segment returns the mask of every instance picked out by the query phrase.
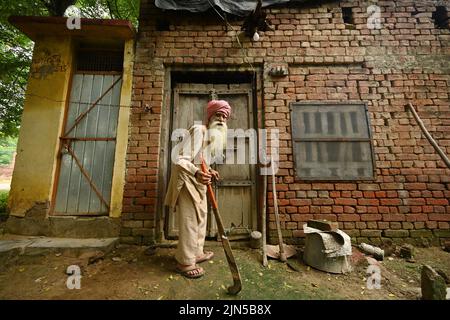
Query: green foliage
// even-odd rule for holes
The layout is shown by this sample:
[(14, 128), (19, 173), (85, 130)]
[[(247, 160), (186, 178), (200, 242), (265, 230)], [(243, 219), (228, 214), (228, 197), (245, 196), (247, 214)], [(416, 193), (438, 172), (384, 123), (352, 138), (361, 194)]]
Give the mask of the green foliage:
[(12, 158), (15, 151), (16, 151), (17, 145), (17, 138), (9, 137), (0, 137), (0, 165), (8, 165), (12, 162)]
[(0, 1), (0, 137), (15, 137), (18, 133), (28, 77), (34, 43), (8, 22), (8, 17), (12, 15), (47, 16), (58, 16), (65, 12), (67, 7), (75, 3), (82, 13), (82, 17), (93, 18), (103, 18), (128, 19), (137, 27), (139, 12), (139, 0), (19, 0), (9, 1)]
[(78, 0), (75, 5), (81, 10), (83, 17), (98, 18), (107, 17), (115, 19), (123, 19), (130, 20), (136, 28), (138, 26), (139, 10), (139, 0)]
[(0, 2), (0, 137), (5, 136), (17, 136), (23, 104), (29, 69), (31, 63), (33, 44), (28, 38), (8, 23), (7, 19), (11, 15), (41, 15), (45, 13), (38, 1), (24, 0), (18, 1), (4, 1)]
[(0, 190), (0, 216), (5, 215), (6, 215), (7, 211), (7, 206), (9, 191)]

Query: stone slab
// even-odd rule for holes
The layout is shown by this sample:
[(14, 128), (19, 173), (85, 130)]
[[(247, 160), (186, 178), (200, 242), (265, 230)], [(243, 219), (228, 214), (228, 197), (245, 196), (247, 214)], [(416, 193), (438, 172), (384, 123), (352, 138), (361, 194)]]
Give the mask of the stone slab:
[(35, 255), (51, 253), (67, 253), (79, 255), (87, 251), (100, 251), (106, 253), (110, 252), (118, 241), (118, 238), (90, 238), (86, 239), (70, 238), (33, 237), (10, 235), (5, 235), (0, 238), (0, 254), (4, 254), (16, 250), (19, 255)]

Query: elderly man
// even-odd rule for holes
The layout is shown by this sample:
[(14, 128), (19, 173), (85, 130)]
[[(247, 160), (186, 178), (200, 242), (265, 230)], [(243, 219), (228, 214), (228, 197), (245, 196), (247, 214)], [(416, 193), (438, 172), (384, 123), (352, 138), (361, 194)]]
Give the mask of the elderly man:
[(218, 172), (209, 168), (209, 173), (203, 173), (200, 168), (201, 159), (205, 160), (206, 164), (211, 163), (210, 160), (218, 157), (225, 147), (227, 132), (226, 122), (231, 113), (231, 108), (227, 101), (221, 100), (213, 100), (208, 103), (206, 125), (194, 125), (189, 130), (189, 135), (185, 136), (179, 150), (172, 152), (173, 167), (165, 200), (165, 204), (177, 210), (179, 214), (179, 239), (175, 258), (178, 262), (176, 271), (189, 278), (197, 278), (203, 276), (205, 270), (197, 264), (212, 259), (215, 253), (203, 250), (206, 234), (207, 212), (207, 185), (211, 184), (212, 178), (219, 180)]

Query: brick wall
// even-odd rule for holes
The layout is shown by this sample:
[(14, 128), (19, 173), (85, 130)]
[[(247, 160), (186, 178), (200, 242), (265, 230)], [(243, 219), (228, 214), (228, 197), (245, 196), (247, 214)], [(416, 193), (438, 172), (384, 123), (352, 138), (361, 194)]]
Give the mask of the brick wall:
[[(303, 238), (302, 224), (310, 218), (338, 221), (341, 228), (357, 240), (379, 244), (384, 238), (419, 243), (450, 237), (450, 172), (421, 132), (410, 113), (404, 111), (407, 101), (413, 104), (432, 135), (446, 153), (450, 155), (450, 118), (449, 95), (450, 67), (450, 30), (436, 29), (431, 17), (435, 9), (434, 2), (392, 1), (378, 1), (381, 11), (382, 30), (367, 29), (367, 1), (345, 1), (308, 7), (269, 8), (268, 17), (276, 30), (262, 33), (260, 41), (256, 42), (241, 38), (242, 50), (239, 46), (234, 31), (228, 28), (216, 14), (163, 13), (153, 5), (153, 1), (143, 0), (141, 4), (141, 15), (134, 73), (134, 89), (123, 213), (122, 242), (148, 243), (154, 238), (158, 205), (163, 195), (158, 194), (158, 185), (161, 118), (161, 110), (168, 107), (164, 99), (164, 86), (166, 66), (174, 64), (179, 66), (206, 65), (221, 67), (246, 65), (250, 62), (262, 71), (264, 79), (263, 105), (267, 128), (278, 128), (280, 132), (280, 169), (277, 182), (280, 209), (283, 232), (287, 242), (301, 242)], [(294, 178), (289, 103), (308, 100), (345, 102), (349, 100), (367, 102), (371, 124), (376, 164), (376, 181), (311, 182), (305, 183)], [(289, 76), (273, 78), (267, 74), (269, 67), (275, 65), (288, 66)], [(344, 25), (340, 6), (352, 6), (354, 15), (354, 26)], [(272, 192), (269, 192), (269, 236), (275, 238)], [(156, 24), (162, 17), (171, 23), (168, 31), (157, 31)], [(231, 22), (234, 29), (239, 31), (242, 21)]]

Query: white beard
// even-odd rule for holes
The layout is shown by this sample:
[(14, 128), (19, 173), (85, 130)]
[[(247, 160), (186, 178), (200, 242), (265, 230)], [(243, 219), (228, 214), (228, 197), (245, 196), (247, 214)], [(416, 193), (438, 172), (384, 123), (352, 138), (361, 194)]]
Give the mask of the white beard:
[(226, 123), (215, 121), (211, 123), (208, 128), (210, 145), (209, 143), (209, 149), (212, 159), (215, 159), (215, 163), (222, 163), (224, 156), (224, 150), (226, 149), (227, 141), (227, 127)]

